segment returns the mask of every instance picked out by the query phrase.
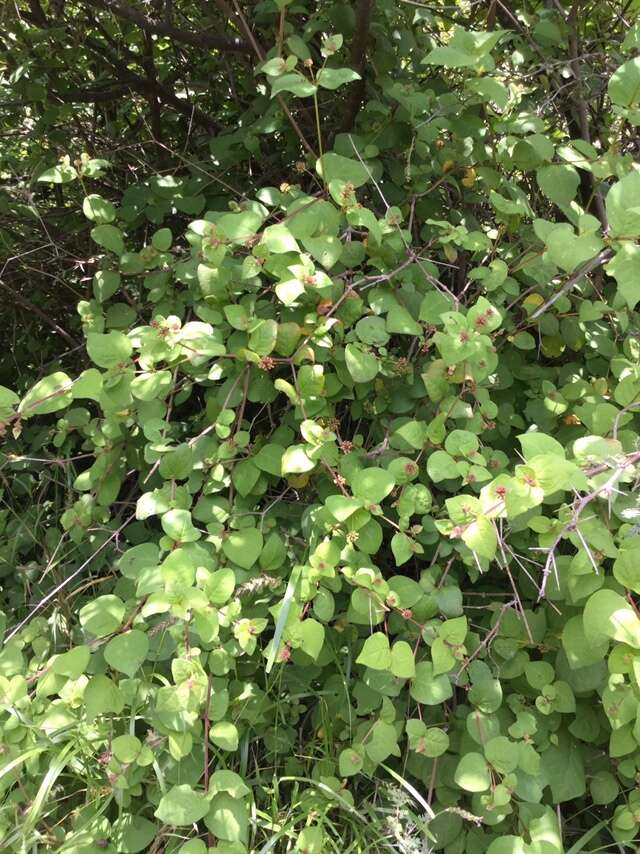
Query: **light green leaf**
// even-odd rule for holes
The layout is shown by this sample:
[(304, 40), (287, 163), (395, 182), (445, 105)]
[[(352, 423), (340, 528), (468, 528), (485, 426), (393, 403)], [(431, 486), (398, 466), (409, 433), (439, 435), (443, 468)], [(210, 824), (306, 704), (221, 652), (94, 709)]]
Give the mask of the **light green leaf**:
[(485, 759), (480, 753), (470, 752), (462, 756), (454, 774), (454, 780), (459, 787), (469, 792), (480, 792), (485, 791), (490, 787), (491, 779), (489, 767)]
[(275, 224), (266, 228), (263, 233), (261, 241), (270, 252), (276, 254), (280, 254), (290, 252), (300, 252), (299, 245), (285, 224)]
[(620, 107), (632, 108), (640, 105), (640, 57), (636, 57), (621, 65), (613, 74), (610, 79), (608, 85), (608, 92), (612, 102)]
[(26, 394), (18, 407), (18, 411), (24, 419), (37, 415), (48, 414), (67, 407), (72, 401), (72, 381), (64, 372), (55, 372), (35, 384)]
[(85, 671), (90, 659), (90, 652), (89, 647), (84, 645), (75, 647), (67, 652), (57, 656), (54, 660), (52, 666), (53, 672), (71, 679), (77, 679)]
[(591, 640), (598, 642), (607, 638), (625, 643), (634, 648), (640, 649), (640, 620), (631, 605), (619, 594), (609, 589), (601, 589), (592, 594), (584, 607), (583, 616), (585, 634)]
[(282, 92), (289, 92), (299, 97), (308, 97), (313, 95), (317, 91), (317, 87), (301, 74), (297, 72), (286, 74), (277, 77), (271, 78), (272, 93), (271, 98)]
[(393, 675), (399, 678), (413, 678), (415, 675), (415, 661), (413, 651), (410, 645), (405, 641), (397, 641), (393, 646), (391, 650), (391, 659), (390, 668)]
[(606, 195), (606, 207), (609, 224), (610, 237), (631, 239), (640, 237), (640, 170), (634, 170), (615, 183)]
[(191, 542), (199, 539), (201, 535), (199, 531), (194, 527), (191, 517), (191, 513), (187, 510), (175, 508), (168, 511), (161, 516), (161, 524), (164, 531), (167, 535), (177, 542)]
[(102, 637), (116, 631), (121, 625), (125, 612), (125, 605), (119, 597), (112, 594), (106, 594), (86, 603), (79, 611), (79, 620), (84, 631), (96, 637)]
[(365, 165), (358, 160), (345, 157), (334, 152), (328, 152), (319, 159), (316, 164), (316, 170), (321, 177), (323, 177), (327, 184), (334, 180), (340, 180), (352, 184), (355, 189), (365, 184), (369, 179), (369, 171)]
[(355, 383), (366, 383), (371, 381), (377, 376), (379, 369), (379, 361), (367, 348), (357, 343), (349, 343), (345, 348), (345, 362), (348, 370)]
[(117, 635), (109, 641), (104, 649), (104, 659), (112, 668), (129, 676), (133, 677), (146, 659), (149, 648), (149, 641), (146, 634), (138, 630), (134, 629), (123, 634)]
[(580, 183), (580, 178), (576, 169), (568, 164), (552, 164), (536, 170), (536, 178), (541, 190), (551, 201), (561, 206), (567, 206), (574, 200)]
[(367, 638), (361, 651), (356, 660), (356, 664), (361, 664), (374, 670), (389, 670), (391, 666), (392, 658), (388, 637), (383, 632), (376, 632)]
[(239, 743), (239, 734), (236, 726), (232, 723), (228, 721), (219, 721), (211, 726), (209, 733), (209, 737), (212, 743), (223, 750), (231, 752), (237, 750)]
[(108, 369), (128, 362), (133, 350), (131, 341), (124, 333), (113, 330), (107, 333), (100, 333), (90, 332), (87, 336), (87, 351), (92, 361), (100, 367)]
[(419, 543), (402, 532), (396, 532), (392, 538), (391, 543), (391, 548), (396, 562), (396, 566), (400, 566), (407, 562), (413, 555), (423, 553), (423, 548)]
[(252, 527), (230, 532), (223, 540), (222, 546), (224, 553), (229, 560), (241, 567), (248, 570), (252, 568), (258, 560), (264, 544), (262, 533), (256, 527)]
[(366, 503), (379, 503), (391, 493), (395, 485), (395, 480), (388, 470), (376, 468), (368, 468), (357, 472), (352, 479), (351, 485), (354, 496)]
[(606, 265), (605, 269), (608, 274), (616, 279), (618, 291), (630, 309), (634, 309), (640, 300), (640, 289), (637, 284), (640, 279), (640, 246), (631, 242), (626, 242), (619, 246), (612, 260)]
[(316, 79), (319, 86), (326, 89), (334, 90), (345, 84), (356, 80), (360, 80), (361, 76), (356, 72), (348, 68), (330, 68), (324, 67), (319, 71)]
[(281, 459), (281, 472), (283, 475), (290, 474), (298, 474), (310, 471), (315, 468), (316, 462), (310, 459), (306, 451), (311, 449), (306, 445), (293, 445), (284, 450)]
[(154, 814), (161, 822), (172, 826), (185, 827), (201, 820), (209, 811), (209, 802), (201, 792), (196, 792), (189, 784), (174, 785), (160, 800), (159, 804)]
[(416, 673), (411, 685), (410, 693), (412, 698), (418, 702), (431, 706), (440, 705), (452, 696), (453, 690), (449, 679), (445, 674), (434, 676), (433, 665), (430, 661), (423, 661), (416, 664)]
[(359, 773), (362, 769), (364, 753), (364, 749), (361, 745), (357, 745), (358, 749), (348, 748), (341, 752), (338, 760), (339, 766), (339, 772), (342, 777), (348, 777)]

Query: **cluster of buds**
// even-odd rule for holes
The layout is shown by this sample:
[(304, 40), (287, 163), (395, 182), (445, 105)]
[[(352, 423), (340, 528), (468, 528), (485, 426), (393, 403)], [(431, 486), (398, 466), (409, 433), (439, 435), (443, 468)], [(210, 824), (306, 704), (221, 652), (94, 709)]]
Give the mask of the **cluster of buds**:
[(259, 361), (258, 365), (262, 370), (266, 371), (270, 371), (275, 367), (275, 362), (272, 357), (267, 355), (268, 356), (262, 356)]

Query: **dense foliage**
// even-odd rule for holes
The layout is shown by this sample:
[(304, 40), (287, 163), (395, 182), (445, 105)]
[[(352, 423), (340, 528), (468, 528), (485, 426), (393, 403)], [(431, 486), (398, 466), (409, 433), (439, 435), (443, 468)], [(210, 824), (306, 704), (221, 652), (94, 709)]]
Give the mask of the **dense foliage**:
[(0, 234), (4, 348), (0, 361), (0, 593), (4, 638), (0, 653), (0, 850), (80, 852), (408, 852), (539, 854), (636, 849), (640, 834), (640, 511), (636, 487), (640, 473), (640, 160), (640, 30), (631, 2), (426, 3), (395, 0), (213, 0), (22, 0), (3, 8), (0, 41)]

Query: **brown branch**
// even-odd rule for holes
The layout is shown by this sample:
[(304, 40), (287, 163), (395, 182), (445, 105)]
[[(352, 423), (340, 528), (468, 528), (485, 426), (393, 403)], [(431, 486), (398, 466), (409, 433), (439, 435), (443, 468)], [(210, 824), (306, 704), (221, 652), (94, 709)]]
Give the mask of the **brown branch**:
[[(576, 95), (576, 100), (581, 138), (591, 145), (590, 123), (587, 103), (584, 92), (579, 55), (578, 32), (578, 17), (580, 0), (574, 0), (567, 22), (569, 30), (570, 67), (575, 81)], [(588, 173), (587, 183), (590, 193), (590, 198), (595, 199), (597, 214), (604, 231), (608, 232), (608, 220), (604, 200), (598, 188), (597, 180), (592, 173)]]
[(593, 271), (599, 268), (612, 257), (613, 253), (611, 249), (604, 249), (596, 256), (581, 266), (556, 293), (531, 315), (530, 320), (535, 320), (545, 312), (559, 299), (573, 289), (573, 287), (587, 275)]
[(339, 127), (339, 132), (346, 132), (353, 129), (354, 124), (365, 96), (366, 88), (365, 72), (366, 68), (366, 56), (370, 33), (370, 24), (375, 0), (359, 0), (355, 11), (356, 27), (352, 41), (350, 67), (360, 75), (360, 80), (355, 81), (350, 88), (350, 92), (344, 117)]
[[(265, 54), (249, 26), (236, 0), (233, 0), (235, 14), (240, 25), (260, 62), (264, 62)], [(307, 140), (298, 123), (290, 111), (286, 103), (281, 95), (277, 95), (276, 97), (288, 120), (301, 142), (306, 151), (314, 157), (318, 156)], [(216, 0), (217, 5), (225, 11), (232, 12), (225, 0)]]
[(78, 342), (65, 330), (56, 323), (53, 319), (37, 306), (32, 303), (4, 281), (0, 279), (0, 286), (10, 293), (12, 298), (27, 311), (33, 313), (69, 343), (73, 347), (78, 346)]
[(222, 127), (214, 118), (205, 113), (186, 99), (178, 98), (173, 91), (158, 81), (153, 84), (147, 79), (125, 68), (123, 59), (113, 53), (108, 46), (89, 37), (85, 37), (85, 44), (103, 59), (109, 63), (115, 76), (132, 89), (144, 95), (147, 100), (157, 97), (164, 103), (187, 117), (192, 121), (211, 131), (219, 131)]
[(160, 21), (156, 21), (133, 9), (120, 0), (84, 0), (89, 5), (95, 7), (102, 11), (108, 11), (135, 24), (146, 32), (169, 37), (176, 41), (205, 49), (211, 49), (244, 53), (252, 52), (249, 44), (239, 39), (229, 39), (204, 32), (198, 33), (177, 28), (170, 24)]

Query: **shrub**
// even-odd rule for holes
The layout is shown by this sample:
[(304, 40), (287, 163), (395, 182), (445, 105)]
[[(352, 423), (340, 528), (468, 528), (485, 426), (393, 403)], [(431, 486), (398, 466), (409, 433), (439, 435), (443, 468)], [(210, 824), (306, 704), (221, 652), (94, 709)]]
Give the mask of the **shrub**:
[[(74, 373), (55, 368), (21, 395), (1, 388), (0, 414), (12, 451), (7, 470), (24, 469), (13, 502), (42, 482), (51, 496), (44, 554), (52, 557), (22, 613), (13, 599), (0, 660), (4, 805), (0, 818), (4, 850), (142, 850), (243, 852), (295, 845), (308, 853), (349, 844), (352, 850), (554, 852), (636, 840), (640, 821), (637, 654), (640, 638), (637, 514), (639, 361), (637, 330), (640, 174), (624, 147), (637, 113), (637, 60), (623, 58), (607, 86), (613, 117), (593, 144), (552, 127), (537, 87), (523, 85), (513, 34), (457, 28), (423, 57), (429, 85), (415, 67), (401, 80), (387, 76), (361, 112), (358, 129), (323, 146), (320, 95), (357, 83), (360, 73), (339, 63), (341, 38), (298, 37), (259, 67), (270, 93), (310, 101), (319, 128), (316, 157), (308, 152), (271, 184), (207, 204), (183, 233), (174, 224), (201, 187), (191, 177), (150, 179), (115, 199), (93, 189), (110, 167), (103, 158), (68, 160), (41, 175), (41, 181), (80, 184), (99, 264), (78, 311), (90, 366)], [(44, 454), (70, 474), (66, 486), (28, 459)], [(542, 12), (532, 54), (558, 44)], [(16, 564), (15, 524), (6, 513), (5, 561)], [(323, 58), (319, 72), (300, 55), (311, 49)], [(383, 105), (394, 105), (394, 122), (384, 124)]]

